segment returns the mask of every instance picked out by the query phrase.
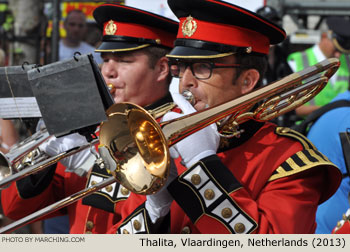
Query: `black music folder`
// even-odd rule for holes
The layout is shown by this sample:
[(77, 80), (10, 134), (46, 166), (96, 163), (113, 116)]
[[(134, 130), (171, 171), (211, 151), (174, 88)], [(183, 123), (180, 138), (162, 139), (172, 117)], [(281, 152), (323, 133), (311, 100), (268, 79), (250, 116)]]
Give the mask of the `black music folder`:
[(75, 132), (79, 133), (86, 136), (92, 133), (101, 122), (107, 120), (105, 110), (114, 103), (97, 64), (94, 60), (92, 54), (87, 55), (76, 55), (71, 59), (60, 61), (36, 68), (28, 71), (28, 78), (37, 101), (45, 124), (49, 133), (58, 137), (64, 135)]

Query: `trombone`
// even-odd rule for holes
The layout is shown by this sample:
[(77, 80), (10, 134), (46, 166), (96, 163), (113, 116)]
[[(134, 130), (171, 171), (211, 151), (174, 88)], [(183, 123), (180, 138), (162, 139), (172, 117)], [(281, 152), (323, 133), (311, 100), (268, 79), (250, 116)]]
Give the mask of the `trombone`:
[[(107, 168), (119, 183), (134, 193), (146, 195), (155, 193), (164, 185), (169, 174), (170, 160), (169, 148), (185, 137), (223, 119), (227, 122), (219, 126), (219, 133), (224, 135), (228, 132), (229, 136), (234, 136), (237, 132), (238, 125), (251, 119), (259, 121), (266, 121), (292, 110), (310, 100), (322, 90), (327, 83), (329, 78), (336, 72), (340, 64), (338, 59), (331, 58), (286, 77), (282, 79), (231, 101), (176, 119), (159, 123), (153, 119), (151, 115), (140, 106), (129, 103), (121, 103), (112, 105), (107, 111), (108, 120), (100, 125), (100, 141), (99, 152)], [(252, 111), (253, 107), (262, 101), (262, 104)]]
[[(166, 182), (169, 172), (170, 160), (169, 147), (180, 141), (187, 136), (199, 130), (223, 119), (229, 117), (223, 125), (219, 125), (219, 132), (224, 133), (228, 128), (234, 136), (237, 125), (251, 119), (262, 121), (266, 121), (292, 110), (310, 100), (322, 90), (327, 83), (329, 78), (336, 72), (340, 64), (338, 59), (331, 58), (309, 67), (301, 71), (287, 76), (277, 81), (231, 101), (176, 119), (159, 123), (155, 120), (153, 115), (139, 106), (129, 103), (121, 103), (112, 105), (106, 112), (109, 120), (100, 124), (100, 144), (99, 151), (106, 167), (113, 176), (91, 187), (85, 189), (13, 223), (0, 229), (0, 233), (6, 233), (73, 203), (81, 198), (117, 181), (132, 192), (145, 195), (157, 192)], [(262, 104), (252, 111), (252, 107), (261, 102)]]

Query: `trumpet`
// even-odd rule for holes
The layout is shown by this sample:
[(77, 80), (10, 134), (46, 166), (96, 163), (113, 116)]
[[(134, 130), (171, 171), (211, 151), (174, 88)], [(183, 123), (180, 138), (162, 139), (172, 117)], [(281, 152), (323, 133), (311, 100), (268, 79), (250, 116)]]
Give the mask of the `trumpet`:
[[(176, 119), (159, 123), (153, 119), (151, 115), (140, 106), (130, 103), (121, 103), (112, 105), (107, 111), (108, 120), (100, 125), (100, 141), (99, 152), (107, 168), (119, 183), (134, 193), (146, 195), (155, 193), (164, 186), (169, 174), (170, 160), (169, 148), (189, 135), (216, 122), (225, 121), (219, 128), (219, 133), (231, 137), (239, 134), (238, 125), (251, 119), (259, 121), (267, 121), (292, 110), (310, 100), (322, 90), (327, 83), (329, 78), (336, 72), (340, 64), (338, 59), (328, 59), (259, 89), (228, 102)], [(259, 103), (263, 103), (253, 111), (252, 107)]]
[[(0, 228), (0, 233), (6, 233), (69, 205), (86, 196), (98, 190), (115, 182), (119, 183), (134, 193), (146, 195), (155, 193), (164, 186), (169, 174), (170, 160), (169, 148), (187, 136), (214, 123), (224, 120), (220, 125), (219, 129), (220, 133), (225, 134), (229, 131), (229, 136), (237, 134), (237, 125), (251, 119), (262, 121), (269, 120), (292, 110), (310, 100), (322, 90), (327, 83), (329, 78), (336, 72), (340, 64), (338, 59), (333, 58), (326, 60), (285, 77), (280, 80), (231, 101), (176, 119), (159, 123), (154, 119), (156, 114), (161, 115), (174, 106), (153, 111), (148, 111), (137, 105), (130, 103), (120, 103), (112, 105), (107, 111), (108, 120), (100, 124), (100, 140), (99, 151), (105, 166), (113, 176), (101, 182), (65, 198), (5, 227)], [(251, 108), (258, 103), (262, 103), (253, 112)]]

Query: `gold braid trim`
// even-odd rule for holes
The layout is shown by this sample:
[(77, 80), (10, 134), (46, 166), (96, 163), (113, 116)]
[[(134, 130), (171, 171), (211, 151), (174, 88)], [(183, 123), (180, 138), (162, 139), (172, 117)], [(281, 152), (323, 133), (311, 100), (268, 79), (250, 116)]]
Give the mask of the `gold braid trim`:
[(328, 158), (318, 151), (312, 143), (305, 136), (300, 133), (288, 128), (282, 127), (276, 127), (276, 134), (283, 136), (289, 137), (294, 139), (301, 143), (304, 149), (304, 150), (298, 152), (289, 158), (278, 167), (269, 179), (268, 181), (272, 181), (280, 178), (289, 176), (306, 170), (316, 166), (323, 165), (336, 166), (328, 160)]

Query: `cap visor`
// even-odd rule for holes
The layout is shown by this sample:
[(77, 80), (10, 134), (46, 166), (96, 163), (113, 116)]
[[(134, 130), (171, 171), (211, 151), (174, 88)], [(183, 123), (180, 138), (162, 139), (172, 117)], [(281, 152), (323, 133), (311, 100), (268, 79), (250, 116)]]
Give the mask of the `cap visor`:
[(173, 50), (167, 55), (167, 57), (172, 58), (204, 58), (202, 59), (211, 58), (216, 58), (223, 57), (234, 54), (233, 52), (224, 53), (220, 53), (215, 51), (206, 50), (194, 48), (181, 46), (175, 46)]
[(96, 51), (94, 52), (113, 52), (130, 51), (139, 49), (144, 48), (150, 45), (151, 44), (138, 44), (134, 43), (118, 42), (108, 42), (104, 41), (106, 42), (102, 42), (98, 48), (94, 50)]

